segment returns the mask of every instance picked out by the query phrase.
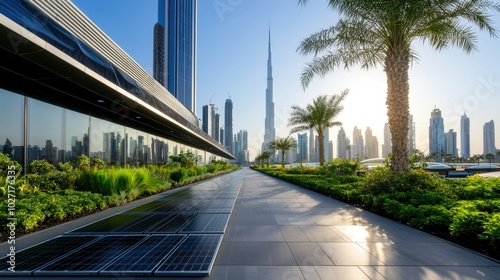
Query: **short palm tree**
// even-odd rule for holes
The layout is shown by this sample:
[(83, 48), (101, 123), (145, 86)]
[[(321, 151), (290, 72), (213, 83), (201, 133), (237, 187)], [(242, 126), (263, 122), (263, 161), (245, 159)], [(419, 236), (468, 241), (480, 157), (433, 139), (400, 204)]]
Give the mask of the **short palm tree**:
[(281, 163), (282, 167), (284, 167), (285, 161), (285, 155), (287, 151), (294, 147), (297, 147), (297, 140), (291, 136), (289, 134), (289, 136), (281, 138), (282, 137), (278, 137), (273, 141), (269, 143), (268, 142), (268, 147), (270, 150), (277, 151), (277, 150), (281, 151)]
[(335, 126), (343, 125), (342, 123), (334, 120), (343, 110), (341, 103), (348, 94), (348, 90), (343, 90), (340, 95), (322, 95), (313, 100), (313, 104), (308, 104), (304, 109), (296, 105), (292, 106), (292, 111), (288, 126), (294, 126), (290, 133), (293, 133), (310, 130), (311, 129), (315, 130), (318, 135), (320, 162), (320, 166), (324, 166), (324, 133), (325, 129)]
[(263, 165), (264, 160), (267, 164), (267, 166), (269, 166), (269, 162), (271, 155), (271, 153), (267, 151), (264, 151), (256, 156), (255, 160), (261, 162), (261, 165)]
[[(388, 86), (387, 95), (388, 118), (392, 139), (392, 148), (393, 156), (391, 162), (392, 169), (397, 172), (405, 172), (409, 170), (407, 147), (409, 110), (409, 64), (418, 57), (411, 44), (417, 40), (428, 43), (437, 50), (442, 50), (452, 46), (458, 46), (468, 53), (476, 50), (476, 33), (470, 25), (476, 26), (481, 30), (487, 30), (492, 37), (496, 37), (497, 33), (491, 22), (489, 11), (500, 11), (500, 5), (488, 0), (435, 0), (431, 1), (385, 0), (376, 1), (356, 0), (328, 0), (329, 6), (339, 11), (341, 18), (336, 25), (312, 35), (301, 42), (298, 51), (304, 55), (313, 53), (315, 57), (312, 62), (307, 64), (301, 76), (302, 87), (306, 88), (315, 75), (323, 76), (338, 67), (350, 68), (357, 65), (367, 69), (381, 65), (386, 73)], [(298, 4), (306, 4), (309, 0), (298, 0)], [(317, 56), (324, 51), (324, 56)]]

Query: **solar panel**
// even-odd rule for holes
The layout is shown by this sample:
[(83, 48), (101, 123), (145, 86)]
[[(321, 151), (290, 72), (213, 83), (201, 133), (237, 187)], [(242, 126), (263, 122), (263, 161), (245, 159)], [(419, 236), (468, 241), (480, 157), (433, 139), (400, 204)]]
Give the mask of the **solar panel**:
[(225, 213), (230, 214), (232, 211), (232, 207), (206, 207), (198, 211), (198, 213), (202, 213), (207, 214), (211, 213), (215, 214), (219, 213), (220, 214)]
[(208, 207), (233, 207), (235, 202), (235, 199), (215, 199), (211, 201), (210, 202), (207, 206)]
[[(22, 251), (16, 253), (15, 270), (15, 275), (31, 275), (32, 272), (38, 268), (57, 259), (78, 248), (88, 245), (93, 241), (102, 236), (60, 236)], [(14, 273), (6, 269), (11, 266), (7, 262), (7, 258), (0, 259), (0, 275), (8, 275), (12, 276)]]
[(198, 214), (183, 227), (181, 228), (180, 233), (219, 233), (224, 234), (229, 218), (230, 214)]
[(172, 250), (187, 236), (185, 235), (153, 235), (144, 240), (135, 247), (112, 262), (99, 272), (99, 275), (151, 275), (153, 270), (165, 257), (169, 255)]
[(164, 204), (166, 202), (163, 200), (156, 200), (139, 206), (131, 209), (126, 212), (149, 212), (160, 206)]
[(177, 214), (161, 214), (156, 213), (152, 214), (148, 214), (138, 219), (134, 220), (134, 222), (129, 223), (117, 229), (115, 232), (126, 233), (124, 232), (131, 233), (140, 233), (144, 232), (149, 228), (159, 223), (162, 223), (163, 220), (172, 218), (172, 217), (176, 215)]
[(209, 234), (211, 235), (189, 235), (166, 259), (154, 273), (155, 276), (168, 275), (193, 276), (208, 276), (215, 260), (216, 254), (222, 241), (223, 235)]
[(76, 229), (70, 233), (79, 233), (77, 234), (86, 233), (104, 233), (113, 231), (120, 227), (121, 227), (131, 222), (133, 222), (140, 217), (144, 215), (140, 213), (132, 213), (128, 214), (122, 213), (124, 214), (118, 214), (96, 222), (83, 227)]
[(177, 233), (180, 229), (180, 228), (191, 220), (195, 215), (194, 214), (188, 215), (176, 214), (173, 214), (169, 215), (164, 219), (160, 222), (156, 224), (145, 230), (145, 232), (150, 233)]
[(34, 272), (34, 275), (89, 275), (97, 275), (98, 271), (110, 262), (141, 241), (146, 236), (133, 235), (131, 236), (106, 236), (87, 246), (75, 251), (61, 259)]

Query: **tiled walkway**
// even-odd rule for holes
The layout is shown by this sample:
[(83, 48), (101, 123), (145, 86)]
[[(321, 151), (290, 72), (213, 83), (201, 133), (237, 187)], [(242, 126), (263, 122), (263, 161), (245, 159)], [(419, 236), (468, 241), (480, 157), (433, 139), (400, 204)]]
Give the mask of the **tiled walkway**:
[[(500, 279), (500, 263), (403, 225), (332, 199), (248, 169), (240, 171), (194, 185), (199, 189), (217, 184), (241, 184), (241, 189), (235, 204), (217, 257), (210, 276), (196, 279), (227, 280), (240, 279), (395, 279)], [(105, 216), (128, 210), (141, 204), (157, 199), (153, 197), (146, 200), (86, 218), (85, 223), (79, 220), (18, 240), (21, 247), (42, 239), (47, 239), (89, 223), (88, 219), (101, 219)], [(136, 277), (126, 279), (166, 279), (159, 277)], [(116, 277), (99, 277), (99, 279), (120, 279)], [(0, 248), (1, 252), (5, 252), (5, 243)], [(170, 279), (193, 279), (191, 278), (166, 278)], [(28, 277), (33, 280), (39, 277)]]

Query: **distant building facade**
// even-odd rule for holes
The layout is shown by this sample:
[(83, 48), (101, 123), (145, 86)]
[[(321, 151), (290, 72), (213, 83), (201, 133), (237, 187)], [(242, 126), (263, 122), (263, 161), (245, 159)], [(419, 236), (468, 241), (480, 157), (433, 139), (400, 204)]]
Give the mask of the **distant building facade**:
[(441, 115), (441, 111), (435, 108), (431, 113), (430, 123), (429, 128), (429, 154), (436, 154), (437, 161), (441, 162), (442, 160), (441, 151), (445, 151), (444, 134), (444, 121)]
[(461, 147), (461, 156), (465, 159), (469, 159), (471, 155), (470, 154), (470, 120), (468, 116), (464, 113), (465, 114), (461, 116), (461, 127), (460, 131)]
[(153, 58), (153, 74), (155, 79), (161, 84), (193, 113), (196, 107), (196, 68), (197, 20), (197, 0), (158, 0), (158, 21), (155, 25), (154, 29)]
[(492, 120), (483, 125), (483, 153), (486, 158), (487, 153), (488, 154), (492, 154), (496, 156), (496, 152), (497, 150), (495, 144), (495, 130), (494, 121)]
[(457, 133), (452, 129), (451, 129), (446, 133), (445, 134), (445, 150), (447, 155), (451, 155), (455, 157), (458, 157), (457, 138)]

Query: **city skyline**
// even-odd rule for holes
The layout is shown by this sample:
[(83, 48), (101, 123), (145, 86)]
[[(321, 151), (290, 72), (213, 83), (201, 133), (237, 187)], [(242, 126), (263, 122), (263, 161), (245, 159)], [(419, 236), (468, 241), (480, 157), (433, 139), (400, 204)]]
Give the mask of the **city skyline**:
[[(198, 104), (197, 113), (201, 113), (201, 107), (215, 94), (213, 103), (221, 107), (228, 95), (232, 97), (234, 104), (234, 120), (235, 130), (248, 129), (250, 156), (255, 157), (261, 147), (265, 130), (261, 120), (265, 114), (264, 91), (266, 87), (265, 59), (267, 50), (269, 24), (273, 32), (273, 68), (276, 136), (288, 136), (290, 129), (287, 125), (291, 105), (309, 104), (319, 94), (335, 94), (346, 88), (350, 88), (350, 94), (344, 103), (345, 110), (338, 117), (349, 135), (355, 125), (364, 129), (370, 127), (379, 140), (383, 138), (384, 125), (387, 120), (385, 101), (387, 89), (385, 73), (380, 68), (368, 71), (353, 69), (349, 71), (341, 69), (322, 78), (315, 79), (305, 93), (300, 86), (300, 73), (305, 65), (312, 58), (299, 56), (296, 51), (300, 41), (312, 34), (335, 24), (339, 15), (327, 7), (326, 1), (310, 2), (302, 8), (294, 1), (283, 3), (256, 0), (237, 3), (226, 3), (226, 9), (221, 9), (209, 1), (198, 2), (198, 63), (197, 80)], [(487, 121), (500, 118), (500, 113), (495, 108), (500, 102), (500, 65), (490, 58), (495, 57), (500, 39), (490, 39), (487, 33), (480, 32), (478, 36), (478, 52), (468, 55), (455, 48), (441, 52), (434, 51), (429, 47), (416, 42), (415, 48), (420, 58), (410, 69), (410, 112), (414, 117), (416, 132), (416, 148), (428, 155), (428, 113), (436, 105), (441, 108), (446, 128), (460, 131), (460, 118), (464, 112), (470, 117), (470, 132), (471, 154), (478, 154), (483, 152), (482, 126)], [(144, 1), (124, 0), (125, 5), (116, 5), (116, 0), (101, 1), (93, 0), (73, 0), (77, 5), (139, 63), (148, 71), (152, 72), (151, 57), (152, 42), (151, 18), (151, 14), (156, 14), (156, 1)], [(495, 14), (492, 18), (496, 27), (500, 28), (500, 15)], [(340, 127), (330, 129), (330, 139), (334, 139)], [(108, 6), (116, 12), (111, 16), (106, 11)], [(130, 14), (137, 15), (136, 21), (130, 22)], [(124, 27), (128, 30), (125, 37), (122, 31)], [(247, 108), (252, 108), (250, 118)]]

